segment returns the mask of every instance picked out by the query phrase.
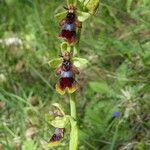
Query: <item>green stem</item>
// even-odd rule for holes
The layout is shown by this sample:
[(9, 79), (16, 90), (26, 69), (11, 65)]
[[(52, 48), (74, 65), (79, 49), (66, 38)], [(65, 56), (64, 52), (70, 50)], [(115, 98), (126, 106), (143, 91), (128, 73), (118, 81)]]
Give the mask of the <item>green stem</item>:
[(71, 94), (69, 95), (70, 97), (70, 109), (71, 115), (76, 121), (76, 116), (77, 118), (76, 113), (76, 99), (75, 94)]
[(77, 120), (76, 109), (76, 99), (75, 94), (70, 94), (69, 96), (70, 100), (70, 104), (71, 118), (70, 117), (71, 128), (70, 139), (69, 150), (77, 150), (78, 148), (78, 130), (77, 123), (76, 118)]

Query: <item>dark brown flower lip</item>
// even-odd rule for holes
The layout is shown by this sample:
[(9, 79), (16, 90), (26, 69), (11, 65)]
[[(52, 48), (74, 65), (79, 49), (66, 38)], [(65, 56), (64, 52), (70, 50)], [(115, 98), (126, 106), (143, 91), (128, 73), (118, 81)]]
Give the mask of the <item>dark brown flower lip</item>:
[(59, 142), (64, 136), (64, 133), (65, 129), (63, 128), (56, 128), (54, 133), (51, 138), (50, 137), (49, 143)]
[(76, 32), (77, 31), (71, 31), (62, 29), (62, 30), (59, 36), (61, 38), (68, 42), (70, 44), (75, 43), (77, 39)]

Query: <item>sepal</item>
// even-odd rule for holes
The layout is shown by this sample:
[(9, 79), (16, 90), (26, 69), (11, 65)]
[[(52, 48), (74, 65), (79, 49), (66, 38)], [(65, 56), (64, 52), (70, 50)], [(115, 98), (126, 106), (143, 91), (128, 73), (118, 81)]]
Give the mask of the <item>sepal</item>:
[(89, 61), (88, 60), (84, 58), (75, 57), (71, 60), (73, 60), (73, 63), (76, 67), (81, 69), (86, 68), (89, 63)]
[(57, 103), (53, 103), (52, 106), (53, 106), (59, 110), (61, 114), (65, 116), (64, 110), (62, 106), (61, 105)]
[(47, 115), (47, 119), (48, 121), (53, 127), (58, 128), (65, 128), (65, 127), (68, 123), (69, 121), (65, 114), (63, 109), (62, 106), (57, 103), (55, 103), (51, 105), (55, 108), (54, 109), (51, 113), (51, 115), (50, 113), (48, 117)]
[(90, 16), (90, 13), (81, 11), (77, 11), (77, 16), (79, 21), (82, 22), (86, 21)]
[(56, 128), (65, 128), (65, 127), (68, 123), (68, 119), (65, 117), (57, 117), (52, 121), (50, 123), (51, 125)]
[(83, 8), (83, 9), (87, 10), (88, 13), (92, 15), (95, 14), (99, 6), (100, 0), (77, 0), (82, 4)]
[(55, 16), (56, 20), (59, 22), (62, 20), (66, 17), (67, 11), (62, 11), (64, 12), (57, 13)]
[(67, 5), (72, 5), (76, 6), (77, 2), (77, 0), (67, 0)]
[(89, 13), (91, 14), (95, 14), (99, 6), (100, 0), (89, 0), (87, 4), (86, 3), (86, 8), (87, 8)]
[(57, 58), (50, 60), (48, 63), (51, 68), (56, 68), (61, 64), (62, 60), (61, 58)]

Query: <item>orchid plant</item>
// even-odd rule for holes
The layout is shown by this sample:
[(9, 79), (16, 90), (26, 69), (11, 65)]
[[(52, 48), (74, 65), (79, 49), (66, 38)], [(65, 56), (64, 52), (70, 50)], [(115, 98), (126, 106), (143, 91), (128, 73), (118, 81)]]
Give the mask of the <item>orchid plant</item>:
[(76, 80), (75, 76), (80, 74), (79, 73), (79, 68), (80, 70), (88, 64), (88, 60), (84, 59), (85, 58), (76, 57), (78, 53), (79, 44), (82, 26), (82, 23), (88, 19), (91, 15), (95, 14), (97, 9), (99, 5), (99, 0), (67, 0), (67, 6), (64, 6), (65, 11), (56, 14), (55, 18), (59, 21), (59, 25), (61, 30), (59, 34), (59, 37), (63, 42), (60, 44), (61, 54), (59, 58), (55, 58), (49, 61), (50, 68), (51, 67), (56, 69), (56, 73), (59, 77), (58, 81), (56, 84), (56, 90), (59, 94), (63, 95), (67, 93), (69, 95), (70, 105), (70, 110), (71, 114), (70, 115), (66, 115), (62, 107), (57, 103), (53, 104), (54, 108), (52, 112), (49, 116), (49, 122), (54, 128), (55, 126), (55, 131), (49, 141), (48, 146), (51, 147), (59, 145), (63, 139), (65, 130), (67, 130), (68, 126), (70, 126), (70, 137), (69, 150), (77, 150), (78, 148), (78, 129), (77, 125), (76, 104), (76, 97), (75, 93), (79, 88), (79, 84)]

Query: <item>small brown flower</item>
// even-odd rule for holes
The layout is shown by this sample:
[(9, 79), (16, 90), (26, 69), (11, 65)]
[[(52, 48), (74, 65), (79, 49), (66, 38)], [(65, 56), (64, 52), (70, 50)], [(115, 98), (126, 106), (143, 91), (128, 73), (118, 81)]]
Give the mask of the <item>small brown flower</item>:
[(78, 84), (76, 80), (75, 79), (75, 75), (78, 74), (79, 74), (79, 72), (76, 66), (73, 65), (70, 60), (72, 55), (71, 53), (66, 51), (63, 55), (62, 58), (63, 56), (63, 61), (59, 68), (56, 69), (56, 74), (60, 76), (59, 82), (56, 85), (56, 91), (62, 95), (67, 91), (70, 93), (71, 93), (75, 92), (78, 88)]
[(69, 5), (67, 9), (66, 7), (64, 8), (68, 10), (68, 12), (66, 16), (60, 23), (61, 29), (62, 29), (60, 34), (59, 37), (63, 38), (65, 40), (70, 44), (74, 43), (74, 41), (75, 43), (77, 39), (76, 30), (77, 26), (79, 28), (81, 28), (81, 24), (79, 20), (77, 19), (76, 12), (76, 8), (72, 5), (70, 5), (70, 7)]
[(64, 136), (64, 129), (58, 128), (56, 128), (54, 133), (50, 139), (49, 142), (48, 146), (49, 144), (49, 147), (57, 146), (60, 142)]

